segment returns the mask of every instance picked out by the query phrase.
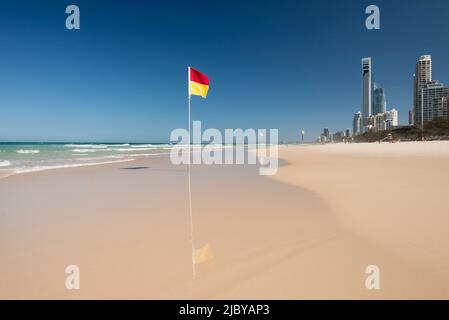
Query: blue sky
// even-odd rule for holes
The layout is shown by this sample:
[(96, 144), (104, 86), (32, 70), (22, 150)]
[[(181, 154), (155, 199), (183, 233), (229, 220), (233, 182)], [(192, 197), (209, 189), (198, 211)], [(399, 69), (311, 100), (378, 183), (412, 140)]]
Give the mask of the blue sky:
[[(280, 140), (296, 140), (302, 127), (308, 139), (315, 139), (325, 126), (334, 131), (351, 127), (353, 113), (361, 109), (361, 88), (360, 59), (365, 56), (372, 56), (375, 81), (385, 87), (388, 106), (398, 108), (401, 123), (407, 123), (407, 113), (412, 104), (412, 76), (415, 62), (421, 54), (432, 54), (434, 78), (449, 84), (449, 24), (447, 15), (449, 4), (448, 0), (410, 1), (393, 0), (385, 1), (344, 0), (340, 1), (202, 1), (69, 1), (54, 0), (50, 1), (2, 1), (0, 13), (0, 141), (99, 141), (166, 142), (172, 129), (187, 126), (187, 66), (193, 66), (209, 76), (211, 83), (208, 99), (194, 97), (192, 101), (192, 119), (203, 121), (203, 126), (219, 128), (279, 128)], [(371, 31), (365, 29), (365, 7), (370, 4), (379, 5), (381, 12), (381, 30)], [(79, 5), (81, 13), (81, 30), (71, 31), (65, 29), (65, 7), (70, 4)]]

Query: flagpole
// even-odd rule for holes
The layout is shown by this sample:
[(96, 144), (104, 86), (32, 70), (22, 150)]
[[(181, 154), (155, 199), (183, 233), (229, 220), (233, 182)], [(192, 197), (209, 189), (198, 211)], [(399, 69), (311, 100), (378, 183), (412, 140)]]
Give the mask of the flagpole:
[[(188, 140), (189, 146), (189, 152), (190, 150), (190, 142), (191, 136), (190, 132), (191, 128), (191, 122), (190, 105), (191, 101), (190, 86), (190, 65), (188, 68), (188, 128), (189, 136)], [(189, 157), (189, 162), (188, 162), (190, 165), (190, 154)]]
[(190, 67), (188, 67), (188, 130), (189, 136), (188, 140), (189, 148), (188, 157), (189, 155), (188, 166), (188, 181), (189, 203), (189, 208), (190, 228), (190, 232), (192, 263), (192, 274), (194, 281), (196, 278), (196, 270), (194, 258), (195, 249), (194, 238), (193, 217), (192, 208), (191, 185), (191, 175), (190, 170), (192, 150), (191, 145), (191, 105), (190, 82)]

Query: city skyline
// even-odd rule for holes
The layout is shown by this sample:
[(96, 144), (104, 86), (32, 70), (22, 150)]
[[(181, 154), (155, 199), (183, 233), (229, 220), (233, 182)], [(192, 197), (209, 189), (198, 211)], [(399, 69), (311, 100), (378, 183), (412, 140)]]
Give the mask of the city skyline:
[[(449, 119), (449, 87), (444, 85), (445, 84), (432, 78), (432, 54), (420, 55), (415, 66), (415, 72), (413, 75), (413, 107), (407, 112), (408, 118), (408, 124), (399, 123), (398, 119), (398, 110), (392, 106), (388, 111), (385, 93), (385, 88), (381, 87), (374, 81), (373, 76), (372, 57), (365, 57), (361, 59), (362, 83), (362, 90), (361, 94), (362, 98), (361, 111), (354, 112), (352, 122), (352, 135), (347, 135), (348, 129), (336, 131), (337, 136), (344, 132), (343, 137), (353, 137), (362, 133), (373, 130), (378, 131), (389, 130), (401, 126), (414, 126), (420, 128), (427, 122), (439, 118)], [(332, 131), (326, 126), (323, 133), (318, 137), (318, 141), (325, 142), (332, 141)]]
[[(388, 103), (399, 111), (401, 124), (407, 124), (406, 115), (413, 105), (411, 85), (416, 59), (423, 54), (430, 53), (438, 63), (435, 77), (444, 83), (449, 77), (449, 48), (444, 40), (445, 30), (449, 32), (444, 13), (449, 7), (448, 2), (438, 1), (430, 8), (419, 2), (403, 8), (400, 4), (380, 0), (382, 26), (380, 30), (366, 30), (365, 25), (367, 2), (328, 3), (324, 11), (322, 5), (289, 2), (267, 5), (256, 3), (239, 4), (241, 10), (235, 14), (233, 3), (207, 4), (201, 15), (205, 27), (199, 39), (190, 37), (197, 29), (189, 23), (201, 14), (181, 3), (178, 16), (171, 16), (171, 5), (161, 4), (154, 5), (140, 4), (139, 11), (119, 3), (112, 3), (106, 7), (93, 2), (78, 1), (81, 11), (81, 30), (69, 31), (64, 28), (64, 5), (5, 3), (0, 14), (2, 26), (0, 33), (4, 42), (3, 50), (0, 105), (3, 123), (0, 129), (0, 141), (89, 141), (166, 142), (172, 129), (186, 126), (187, 107), (186, 94), (186, 70), (189, 65), (199, 68), (211, 77), (211, 86), (207, 104), (200, 100), (194, 102), (192, 117), (213, 128), (279, 128), (280, 141), (299, 141), (301, 129), (306, 131), (305, 141), (313, 141), (324, 127), (344, 129), (351, 126), (351, 116), (360, 109), (360, 57), (372, 56), (374, 60), (376, 77), (388, 96)], [(432, 17), (426, 26), (408, 26), (401, 22), (422, 14)], [(399, 36), (403, 39), (400, 48), (396, 40)], [(405, 18), (398, 22), (397, 14)], [(223, 28), (231, 22), (231, 28)]]

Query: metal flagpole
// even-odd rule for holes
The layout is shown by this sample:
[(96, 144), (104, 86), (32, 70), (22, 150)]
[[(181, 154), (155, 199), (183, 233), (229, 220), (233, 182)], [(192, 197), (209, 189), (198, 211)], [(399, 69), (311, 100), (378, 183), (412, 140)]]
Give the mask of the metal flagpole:
[(191, 175), (190, 170), (192, 150), (191, 145), (191, 105), (190, 82), (190, 67), (188, 67), (188, 106), (188, 132), (189, 136), (188, 140), (189, 148), (188, 157), (189, 155), (188, 166), (188, 183), (189, 203), (189, 207), (190, 229), (190, 235), (192, 254), (192, 271), (193, 279), (197, 278), (196, 277), (195, 256), (194, 232), (193, 223), (192, 205), (191, 188)]

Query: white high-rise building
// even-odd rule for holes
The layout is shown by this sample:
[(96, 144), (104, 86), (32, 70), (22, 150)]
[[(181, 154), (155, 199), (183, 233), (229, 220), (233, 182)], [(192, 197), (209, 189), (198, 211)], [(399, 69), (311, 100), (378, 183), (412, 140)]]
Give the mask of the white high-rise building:
[(414, 103), (413, 107), (414, 113), (414, 125), (421, 127), (426, 119), (423, 119), (422, 96), (422, 91), (428, 84), (432, 82), (432, 59), (431, 55), (422, 55), (416, 64), (414, 78)]
[(390, 110), (383, 113), (379, 113), (375, 115), (373, 115), (368, 118), (369, 120), (369, 127), (367, 128), (377, 131), (390, 130), (397, 126), (398, 126), (398, 111), (394, 108)]
[(432, 80), (432, 59), (431, 55), (423, 55), (418, 59), (414, 76), (414, 93), (413, 122), (416, 127), (423, 127), (425, 123), (433, 120), (437, 118), (449, 118), (449, 87), (448, 87), (436, 80)]
[(437, 81), (432, 81), (422, 88), (420, 97), (421, 101), (421, 112), (420, 116), (422, 117), (424, 123), (433, 120), (437, 118), (449, 118), (449, 88), (443, 84)]
[(371, 58), (367, 57), (362, 59), (362, 87), (363, 85), (362, 92), (362, 122), (361, 131), (365, 133), (365, 128), (367, 124), (366, 121), (372, 114), (372, 98), (373, 94), (372, 89), (372, 71)]
[(388, 130), (393, 128), (394, 127), (398, 126), (399, 122), (398, 121), (398, 111), (394, 108), (390, 110), (385, 112), (385, 129), (387, 129)]

